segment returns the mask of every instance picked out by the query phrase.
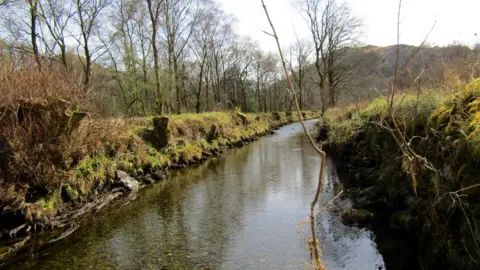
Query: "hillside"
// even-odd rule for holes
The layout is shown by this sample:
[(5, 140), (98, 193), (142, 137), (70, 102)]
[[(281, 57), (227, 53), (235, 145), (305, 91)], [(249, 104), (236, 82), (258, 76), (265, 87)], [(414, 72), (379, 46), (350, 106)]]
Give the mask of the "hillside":
[[(442, 84), (451, 73), (459, 74), (459, 79), (464, 82), (479, 75), (479, 67), (473, 64), (477, 58), (478, 52), (466, 46), (459, 45), (455, 45), (444, 47), (424, 47), (420, 49), (416, 46), (400, 45), (399, 50), (399, 66), (403, 66), (408, 60), (408, 64), (404, 67), (399, 75), (398, 83), (401, 88), (410, 88), (420, 86), (426, 88), (435, 88)], [(341, 63), (350, 63), (359, 61), (363, 62), (360, 69), (355, 71), (353, 75), (347, 80), (342, 85), (338, 99), (338, 103), (349, 103), (361, 100), (374, 98), (387, 89), (394, 77), (397, 51), (397, 46), (393, 45), (384, 47), (368, 45), (351, 51), (341, 58)], [(311, 72), (315, 72), (315, 66), (311, 65)], [(415, 79), (421, 74), (414, 86)], [(411, 58), (414, 53), (415, 57)]]

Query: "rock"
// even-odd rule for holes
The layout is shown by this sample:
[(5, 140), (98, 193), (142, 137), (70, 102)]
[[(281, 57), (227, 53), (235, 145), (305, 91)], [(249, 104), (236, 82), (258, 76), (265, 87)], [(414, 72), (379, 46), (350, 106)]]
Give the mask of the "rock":
[(373, 213), (369, 212), (365, 210), (353, 209), (344, 209), (341, 214), (341, 218), (342, 222), (346, 225), (365, 225), (370, 223), (374, 217)]
[(155, 142), (157, 146), (161, 148), (167, 146), (170, 137), (170, 133), (169, 118), (167, 117), (154, 117), (153, 120), (154, 129), (153, 134), (155, 138)]
[(211, 129), (207, 132), (206, 137), (207, 141), (210, 142), (218, 138), (219, 136), (219, 129), (217, 125), (213, 124), (210, 128)]
[(158, 181), (163, 180), (167, 178), (167, 175), (160, 171), (156, 171), (158, 172), (153, 172), (152, 175), (153, 179), (154, 179)]
[(240, 140), (240, 141), (235, 142), (233, 145), (235, 147), (241, 147), (245, 145), (245, 142), (244, 142)]
[(144, 176), (143, 175), (142, 180), (145, 184), (150, 185), (154, 183), (155, 183), (155, 181), (150, 174), (148, 174)]
[(242, 125), (247, 125), (248, 123), (248, 121), (247, 116), (238, 110), (235, 111), (236, 116), (240, 118)]
[(78, 200), (79, 198), (79, 194), (77, 190), (73, 189), (70, 185), (66, 184), (62, 186), (61, 195), (62, 200), (65, 202), (74, 202)]
[(116, 173), (116, 179), (121, 186), (125, 188), (129, 191), (133, 192), (137, 192), (138, 191), (140, 187), (138, 181), (131, 177), (125, 172), (120, 170), (119, 169)]
[(281, 119), (280, 113), (278, 112), (272, 112), (272, 119), (275, 121), (277, 121)]
[(368, 187), (360, 190), (355, 194), (354, 202), (355, 208), (376, 208), (384, 206), (388, 203), (386, 201), (382, 196), (382, 191), (380, 186), (375, 185), (375, 186)]
[(323, 124), (319, 124), (317, 134), (317, 141), (321, 142), (327, 140), (328, 138), (329, 133), (328, 126), (326, 124), (322, 123)]

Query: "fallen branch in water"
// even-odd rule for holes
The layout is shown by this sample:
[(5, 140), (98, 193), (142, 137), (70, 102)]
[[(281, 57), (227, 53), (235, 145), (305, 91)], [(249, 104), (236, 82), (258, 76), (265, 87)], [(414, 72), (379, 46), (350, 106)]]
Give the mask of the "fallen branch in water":
[(308, 240), (310, 249), (312, 252), (312, 261), (315, 269), (326, 269), (321, 259), (316, 235), (315, 224), (315, 207), (318, 201), (322, 186), (326, 154), (315, 142), (311, 136), (304, 122), (304, 120), (295, 91), (295, 89), (290, 75), (288, 71), (277, 33), (269, 15), (268, 10), (263, 0), (261, 2), (267, 18), (271, 27), (272, 33), (264, 32), (268, 35), (273, 37), (277, 44), (279, 54), (288, 85), (287, 90), (292, 97), (296, 105), (302, 127), (312, 146), (321, 157), (320, 170), (315, 196), (311, 204), (310, 215), (310, 223), (312, 236), (312, 240)]

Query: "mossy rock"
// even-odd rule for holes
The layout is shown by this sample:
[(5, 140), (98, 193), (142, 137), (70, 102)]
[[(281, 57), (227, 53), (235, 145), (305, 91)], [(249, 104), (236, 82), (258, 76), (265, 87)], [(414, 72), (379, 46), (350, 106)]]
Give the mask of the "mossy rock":
[(328, 139), (329, 133), (329, 129), (327, 124), (318, 122), (317, 130), (317, 141), (323, 142), (324, 141)]
[(365, 225), (370, 223), (374, 217), (373, 213), (370, 212), (365, 210), (359, 209), (344, 209), (341, 214), (341, 218), (342, 222), (343, 223), (347, 225)]
[(247, 116), (238, 110), (237, 111), (236, 109), (235, 114), (241, 121), (242, 125), (246, 125), (248, 124), (248, 120)]
[(143, 182), (144, 183), (148, 185), (150, 185), (154, 183), (155, 183), (155, 181), (153, 177), (151, 176), (153, 175), (148, 174), (144, 176), (141, 179)]
[(154, 136), (156, 140), (155, 142), (157, 146), (161, 148), (167, 146), (170, 138), (170, 121), (168, 117), (155, 117), (154, 119), (153, 117), (154, 132)]
[(62, 187), (61, 195), (62, 201), (67, 202), (74, 202), (78, 201), (79, 197), (79, 192), (71, 187), (69, 184), (64, 184)]
[(281, 117), (279, 112), (272, 112), (272, 118), (274, 121), (278, 121), (281, 120)]
[(151, 177), (157, 181), (165, 180), (168, 176), (166, 173), (168, 172), (163, 173), (165, 172), (159, 171), (154, 171), (156, 172), (152, 172), (151, 176), (153, 176)]
[(208, 142), (212, 142), (214, 140), (218, 139), (219, 135), (219, 129), (217, 125), (215, 124), (213, 124), (210, 128), (206, 135), (206, 139)]

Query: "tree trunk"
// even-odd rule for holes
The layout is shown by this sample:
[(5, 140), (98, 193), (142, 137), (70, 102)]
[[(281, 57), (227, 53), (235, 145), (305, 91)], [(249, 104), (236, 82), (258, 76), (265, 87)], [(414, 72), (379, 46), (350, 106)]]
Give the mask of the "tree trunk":
[(181, 90), (180, 85), (180, 78), (178, 68), (178, 60), (176, 56), (174, 56), (173, 59), (173, 65), (174, 81), (176, 96), (176, 113), (180, 114), (181, 112), (181, 98), (180, 94)]
[(41, 69), (41, 64), (38, 47), (37, 40), (36, 23), (37, 25), (37, 12), (38, 0), (29, 0), (30, 8), (31, 29), (31, 39), (34, 57), (36, 62), (39, 69)]
[(202, 86), (204, 67), (204, 62), (202, 62), (200, 67), (199, 80), (197, 93), (196, 98), (197, 96), (196, 105), (196, 113), (200, 113), (201, 111), (201, 98)]
[(328, 106), (330, 107), (334, 107), (335, 105), (335, 91), (333, 87), (330, 87), (329, 90), (329, 99)]
[(209, 64), (207, 64), (207, 70), (205, 78), (206, 84), (206, 111), (210, 111), (209, 100), (209, 83), (210, 85), (209, 75), (210, 69), (211, 69)]
[(158, 25), (157, 16), (153, 9), (151, 0), (147, 0), (148, 9), (152, 26), (152, 36), (151, 40), (153, 52), (154, 60), (155, 83), (155, 87), (157, 98), (155, 101), (157, 113), (161, 114), (163, 113), (162, 108), (163, 97), (162, 96), (160, 87), (159, 66), (159, 60), (157, 42), (157, 33)]

